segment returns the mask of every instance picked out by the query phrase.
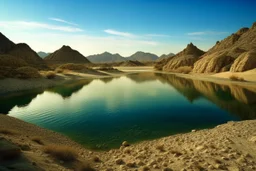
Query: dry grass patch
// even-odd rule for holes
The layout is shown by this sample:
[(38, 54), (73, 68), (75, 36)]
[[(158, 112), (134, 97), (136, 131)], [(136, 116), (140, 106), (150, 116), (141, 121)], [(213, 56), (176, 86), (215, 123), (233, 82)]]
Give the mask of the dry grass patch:
[(56, 77), (56, 73), (52, 71), (48, 71), (45, 75), (46, 78), (48, 79), (52, 79)]
[(244, 78), (236, 76), (237, 75), (231, 75), (229, 78), (230, 80), (235, 81), (245, 81)]
[(57, 73), (63, 73), (64, 71), (64, 70), (60, 68), (56, 68), (55, 71)]
[(68, 146), (60, 145), (49, 145), (44, 148), (44, 152), (50, 155), (54, 158), (58, 160), (61, 160), (67, 162), (71, 162), (76, 161), (78, 156), (78, 152), (73, 148)]
[(30, 139), (38, 144), (43, 145), (44, 145), (44, 144), (40, 137), (33, 137)]

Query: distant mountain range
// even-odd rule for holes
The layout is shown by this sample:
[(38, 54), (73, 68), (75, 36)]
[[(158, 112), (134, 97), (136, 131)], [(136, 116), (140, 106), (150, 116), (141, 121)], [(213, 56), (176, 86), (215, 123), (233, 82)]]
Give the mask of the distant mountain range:
[(41, 56), (39, 57), (44, 58), (51, 54), (52, 53), (48, 53), (40, 51), (41, 52), (37, 52), (38, 56)]
[(88, 60), (94, 63), (112, 63), (116, 62), (133, 61), (146, 62), (150, 62), (154, 61), (158, 59), (158, 56), (154, 54), (150, 53), (147, 53), (139, 51), (129, 57), (122, 57), (121, 55), (117, 54), (112, 54), (108, 52), (105, 52), (101, 54), (93, 55), (87, 57)]
[(174, 53), (170, 53), (166, 55), (166, 54), (161, 55), (157, 60), (158, 61), (162, 61), (160, 60), (165, 59), (176, 55)]
[(108, 52), (105, 52), (101, 54), (91, 55), (86, 58), (93, 63), (108, 63), (121, 62), (126, 61), (126, 59), (118, 54), (112, 54)]

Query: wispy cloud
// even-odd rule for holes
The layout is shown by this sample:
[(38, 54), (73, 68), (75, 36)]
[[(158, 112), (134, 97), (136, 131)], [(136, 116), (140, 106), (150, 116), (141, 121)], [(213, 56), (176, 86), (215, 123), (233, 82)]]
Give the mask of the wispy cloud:
[(78, 24), (73, 23), (59, 18), (49, 18), (49, 20), (55, 21), (68, 24), (71, 25), (78, 26)]
[(171, 37), (173, 36), (162, 34), (147, 34), (144, 36), (151, 37), (160, 37), (165, 38), (163, 37), (169, 38), (167, 37)]
[(105, 31), (104, 29), (104, 32), (109, 34), (119, 36), (131, 38), (135, 38), (136, 36), (133, 34), (126, 32), (122, 32), (110, 29), (106, 29)]
[(187, 35), (191, 36), (195, 36), (210, 35), (217, 35), (228, 34), (228, 32), (224, 32), (210, 31), (202, 31), (198, 32), (193, 32), (187, 33)]
[(65, 26), (53, 25), (45, 23), (29, 21), (0, 21), (0, 28), (14, 29), (18, 29), (18, 30), (22, 29), (24, 30), (39, 29), (56, 30), (66, 32), (81, 32), (84, 30), (77, 27), (67, 26)]

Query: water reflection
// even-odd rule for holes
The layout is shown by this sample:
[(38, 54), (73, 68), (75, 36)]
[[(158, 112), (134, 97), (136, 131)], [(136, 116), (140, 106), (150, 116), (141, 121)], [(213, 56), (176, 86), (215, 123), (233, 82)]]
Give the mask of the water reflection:
[(89, 80), (82, 80), (53, 88), (47, 90), (15, 97), (10, 97), (8, 101), (0, 97), (1, 103), (0, 113), (4, 111), (10, 115), (31, 123), (65, 134), (80, 143), (92, 149), (103, 149), (118, 148), (121, 142), (125, 140), (133, 143), (145, 140), (158, 138), (172, 134), (190, 131), (192, 129), (209, 128), (226, 122), (231, 120), (252, 119), (256, 119), (255, 90), (233, 85), (224, 85), (208, 82), (181, 78), (174, 75), (169, 75), (153, 73), (138, 73), (115, 78), (109, 78)]

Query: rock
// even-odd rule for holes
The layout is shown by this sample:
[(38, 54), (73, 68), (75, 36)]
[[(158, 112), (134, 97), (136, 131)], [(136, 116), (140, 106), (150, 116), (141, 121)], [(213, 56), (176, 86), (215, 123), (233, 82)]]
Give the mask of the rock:
[(143, 171), (149, 171), (151, 169), (147, 166), (145, 166), (140, 170)]
[(136, 163), (134, 162), (129, 162), (125, 165), (131, 168), (136, 167)]
[(19, 157), (20, 157), (21, 153), (21, 151), (19, 147), (4, 139), (1, 139), (0, 142), (0, 161), (3, 160), (10, 160), (15, 159)]
[(163, 171), (174, 171), (170, 168), (164, 168)]
[(250, 138), (249, 141), (255, 143), (256, 143), (256, 136), (254, 136)]
[(198, 131), (194, 129), (190, 132), (195, 132)]
[(125, 140), (122, 144), (122, 146), (126, 147), (131, 145), (126, 141)]
[(196, 62), (195, 62), (193, 70), (194, 73), (215, 73), (220, 72), (223, 68), (228, 66), (229, 65), (233, 63), (234, 60), (235, 59), (227, 55), (227, 52), (216, 52), (209, 55), (204, 55), (201, 59)]
[(251, 69), (256, 68), (256, 51), (254, 50), (251, 51), (242, 53), (239, 57), (235, 60), (230, 69), (231, 72), (241, 72), (246, 71)]
[(121, 165), (125, 163), (123, 160), (124, 159), (117, 159), (115, 162), (116, 164)]

